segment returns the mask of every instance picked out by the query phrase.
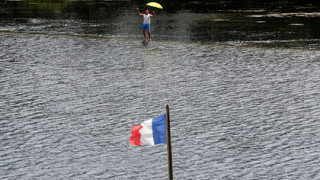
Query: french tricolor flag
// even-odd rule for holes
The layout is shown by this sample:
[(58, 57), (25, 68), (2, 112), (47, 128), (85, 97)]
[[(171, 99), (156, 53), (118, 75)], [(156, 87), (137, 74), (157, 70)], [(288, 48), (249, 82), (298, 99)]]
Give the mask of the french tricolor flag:
[(146, 145), (154, 145), (162, 143), (166, 143), (166, 116), (165, 114), (158, 117), (145, 121), (141, 124), (138, 126), (133, 126), (132, 131), (131, 130), (132, 135), (130, 137), (130, 144), (133, 145), (139, 145), (137, 146)]

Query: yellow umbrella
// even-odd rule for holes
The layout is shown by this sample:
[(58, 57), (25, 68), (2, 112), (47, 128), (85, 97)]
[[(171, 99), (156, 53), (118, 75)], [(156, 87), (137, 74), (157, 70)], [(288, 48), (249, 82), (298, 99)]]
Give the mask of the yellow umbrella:
[(163, 7), (158, 3), (154, 2), (150, 2), (146, 4), (149, 6), (156, 7), (156, 8), (163, 9)]

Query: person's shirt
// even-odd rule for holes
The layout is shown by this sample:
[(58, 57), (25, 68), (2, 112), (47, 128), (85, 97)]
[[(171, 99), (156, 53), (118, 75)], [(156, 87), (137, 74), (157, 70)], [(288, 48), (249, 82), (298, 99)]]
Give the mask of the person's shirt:
[(151, 14), (146, 15), (145, 13), (144, 15), (144, 23), (142, 24), (150, 24), (151, 20), (150, 22), (151, 16), (150, 18)]

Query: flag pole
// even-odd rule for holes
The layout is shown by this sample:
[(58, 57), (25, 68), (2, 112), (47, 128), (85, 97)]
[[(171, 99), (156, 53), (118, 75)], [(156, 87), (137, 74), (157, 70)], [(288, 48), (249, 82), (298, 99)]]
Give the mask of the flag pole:
[(166, 108), (166, 139), (167, 143), (168, 157), (168, 166), (169, 176), (169, 180), (173, 180), (173, 176), (172, 159), (172, 155), (171, 142), (170, 125), (170, 119), (169, 106), (167, 103)]

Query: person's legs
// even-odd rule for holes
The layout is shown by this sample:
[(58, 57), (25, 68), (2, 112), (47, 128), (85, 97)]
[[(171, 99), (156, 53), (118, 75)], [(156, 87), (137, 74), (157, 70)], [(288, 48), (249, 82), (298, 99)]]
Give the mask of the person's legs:
[(144, 36), (146, 42), (147, 41), (146, 32), (145, 33), (146, 30), (144, 28), (143, 33)]
[(151, 42), (151, 34), (150, 30), (148, 30), (149, 39)]
[(149, 37), (149, 42), (151, 39), (150, 25), (148, 24), (143, 24), (143, 33), (145, 40), (146, 41), (147, 41), (146, 32), (145, 32), (147, 29)]

